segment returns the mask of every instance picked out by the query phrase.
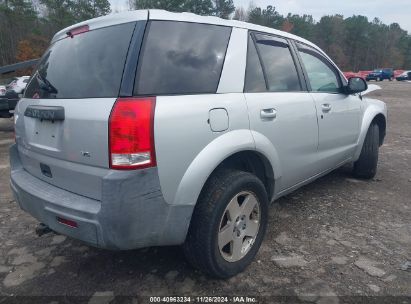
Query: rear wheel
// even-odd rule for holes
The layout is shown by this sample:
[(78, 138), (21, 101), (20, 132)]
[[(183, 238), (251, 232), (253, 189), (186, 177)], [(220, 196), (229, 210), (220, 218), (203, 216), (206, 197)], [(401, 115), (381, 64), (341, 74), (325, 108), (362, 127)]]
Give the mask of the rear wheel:
[(236, 275), (245, 269), (252, 261), (258, 251), (263, 239), (267, 224), (268, 202), (266, 191), (261, 181), (255, 176), (247, 172), (225, 169), (213, 175), (207, 183), (201, 194), (193, 215), (188, 235), (184, 247), (184, 251), (188, 260), (193, 266), (214, 277), (227, 278)]
[(374, 177), (376, 173), (377, 169), (378, 158), (379, 146), (379, 129), (378, 124), (372, 123), (369, 128), (365, 139), (359, 159), (354, 163), (353, 174), (359, 178), (370, 179)]

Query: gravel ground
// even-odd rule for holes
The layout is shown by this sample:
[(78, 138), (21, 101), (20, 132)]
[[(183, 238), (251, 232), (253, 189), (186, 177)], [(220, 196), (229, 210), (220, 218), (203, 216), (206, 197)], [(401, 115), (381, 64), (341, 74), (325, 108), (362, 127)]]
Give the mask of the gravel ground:
[[(270, 210), (270, 222), (266, 237), (256, 259), (244, 273), (225, 281), (209, 279), (193, 269), (186, 263), (179, 247), (154, 248), (122, 252), (111, 252), (90, 247), (61, 235), (49, 234), (39, 237), (35, 233), (36, 220), (21, 211), (13, 199), (9, 187), (8, 146), (13, 143), (12, 119), (0, 119), (0, 302), (13, 302), (66, 303), (71, 302), (108, 303), (118, 296), (127, 296), (116, 298), (115, 302), (134, 303), (150, 302), (149, 296), (229, 296), (228, 301), (235, 301), (234, 296), (255, 297), (247, 300), (267, 303), (280, 302), (303, 303), (307, 302), (328, 303), (411, 303), (411, 83), (383, 82), (382, 89), (372, 95), (388, 103), (389, 126), (385, 144), (381, 149), (378, 174), (374, 180), (364, 181), (351, 178), (349, 166), (339, 169), (311, 184), (275, 202)], [(208, 299), (197, 299), (204, 303)]]

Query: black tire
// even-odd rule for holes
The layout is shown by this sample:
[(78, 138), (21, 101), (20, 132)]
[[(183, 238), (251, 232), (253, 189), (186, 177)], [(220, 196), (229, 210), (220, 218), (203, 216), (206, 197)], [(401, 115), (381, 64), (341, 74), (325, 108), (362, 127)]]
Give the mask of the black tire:
[[(241, 272), (251, 263), (258, 251), (264, 237), (268, 219), (268, 200), (266, 191), (262, 182), (254, 175), (246, 172), (229, 169), (222, 169), (215, 173), (207, 182), (201, 193), (192, 217), (188, 234), (183, 249), (188, 261), (196, 268), (213, 277), (220, 278), (228, 278)], [(218, 244), (218, 235), (220, 230), (221, 220), (230, 201), (237, 195), (243, 191), (247, 191), (254, 194), (259, 203), (260, 221), (259, 228), (253, 243), (248, 252), (240, 260), (232, 262), (227, 261), (220, 252)]]
[(354, 163), (353, 173), (355, 177), (360, 178), (366, 179), (370, 179), (374, 177), (377, 171), (378, 156), (379, 146), (379, 129), (378, 124), (372, 123), (369, 128), (363, 145), (359, 159)]

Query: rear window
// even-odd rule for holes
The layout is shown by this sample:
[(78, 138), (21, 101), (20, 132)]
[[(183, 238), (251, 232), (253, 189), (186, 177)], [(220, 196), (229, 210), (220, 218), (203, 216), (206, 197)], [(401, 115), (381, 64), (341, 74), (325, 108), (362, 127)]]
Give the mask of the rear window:
[(230, 27), (192, 23), (167, 21), (154, 21), (149, 23), (148, 33), (143, 44), (143, 51), (139, 63), (135, 86), (135, 95), (152, 95), (185, 94), (215, 93), (219, 82), (226, 51), (231, 31)]
[(135, 22), (125, 24), (112, 26), (91, 31), (76, 35), (72, 38), (68, 37), (58, 41), (51, 45), (42, 58), (26, 90), (25, 97), (30, 98), (87, 98), (110, 97), (117, 97), (119, 94), (120, 85), (126, 57), (130, 41), (135, 26)]

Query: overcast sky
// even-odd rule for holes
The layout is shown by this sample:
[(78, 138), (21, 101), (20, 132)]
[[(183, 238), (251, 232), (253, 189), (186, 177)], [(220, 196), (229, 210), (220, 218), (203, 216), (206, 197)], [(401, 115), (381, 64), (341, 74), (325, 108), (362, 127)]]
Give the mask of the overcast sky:
[[(371, 21), (375, 16), (387, 24), (395, 22), (399, 23), (402, 28), (406, 30), (411, 34), (411, 0), (276, 0), (278, 1), (270, 0), (233, 0), (236, 7), (241, 6), (247, 9), (252, 2), (256, 6), (264, 8), (268, 5), (273, 5), (281, 14), (286, 15), (288, 12), (300, 14), (311, 14), (317, 22), (323, 15), (332, 14), (341, 14), (347, 17), (354, 15), (366, 15)], [(110, 0), (113, 6), (113, 11), (126, 9), (127, 5), (127, 0)]]

